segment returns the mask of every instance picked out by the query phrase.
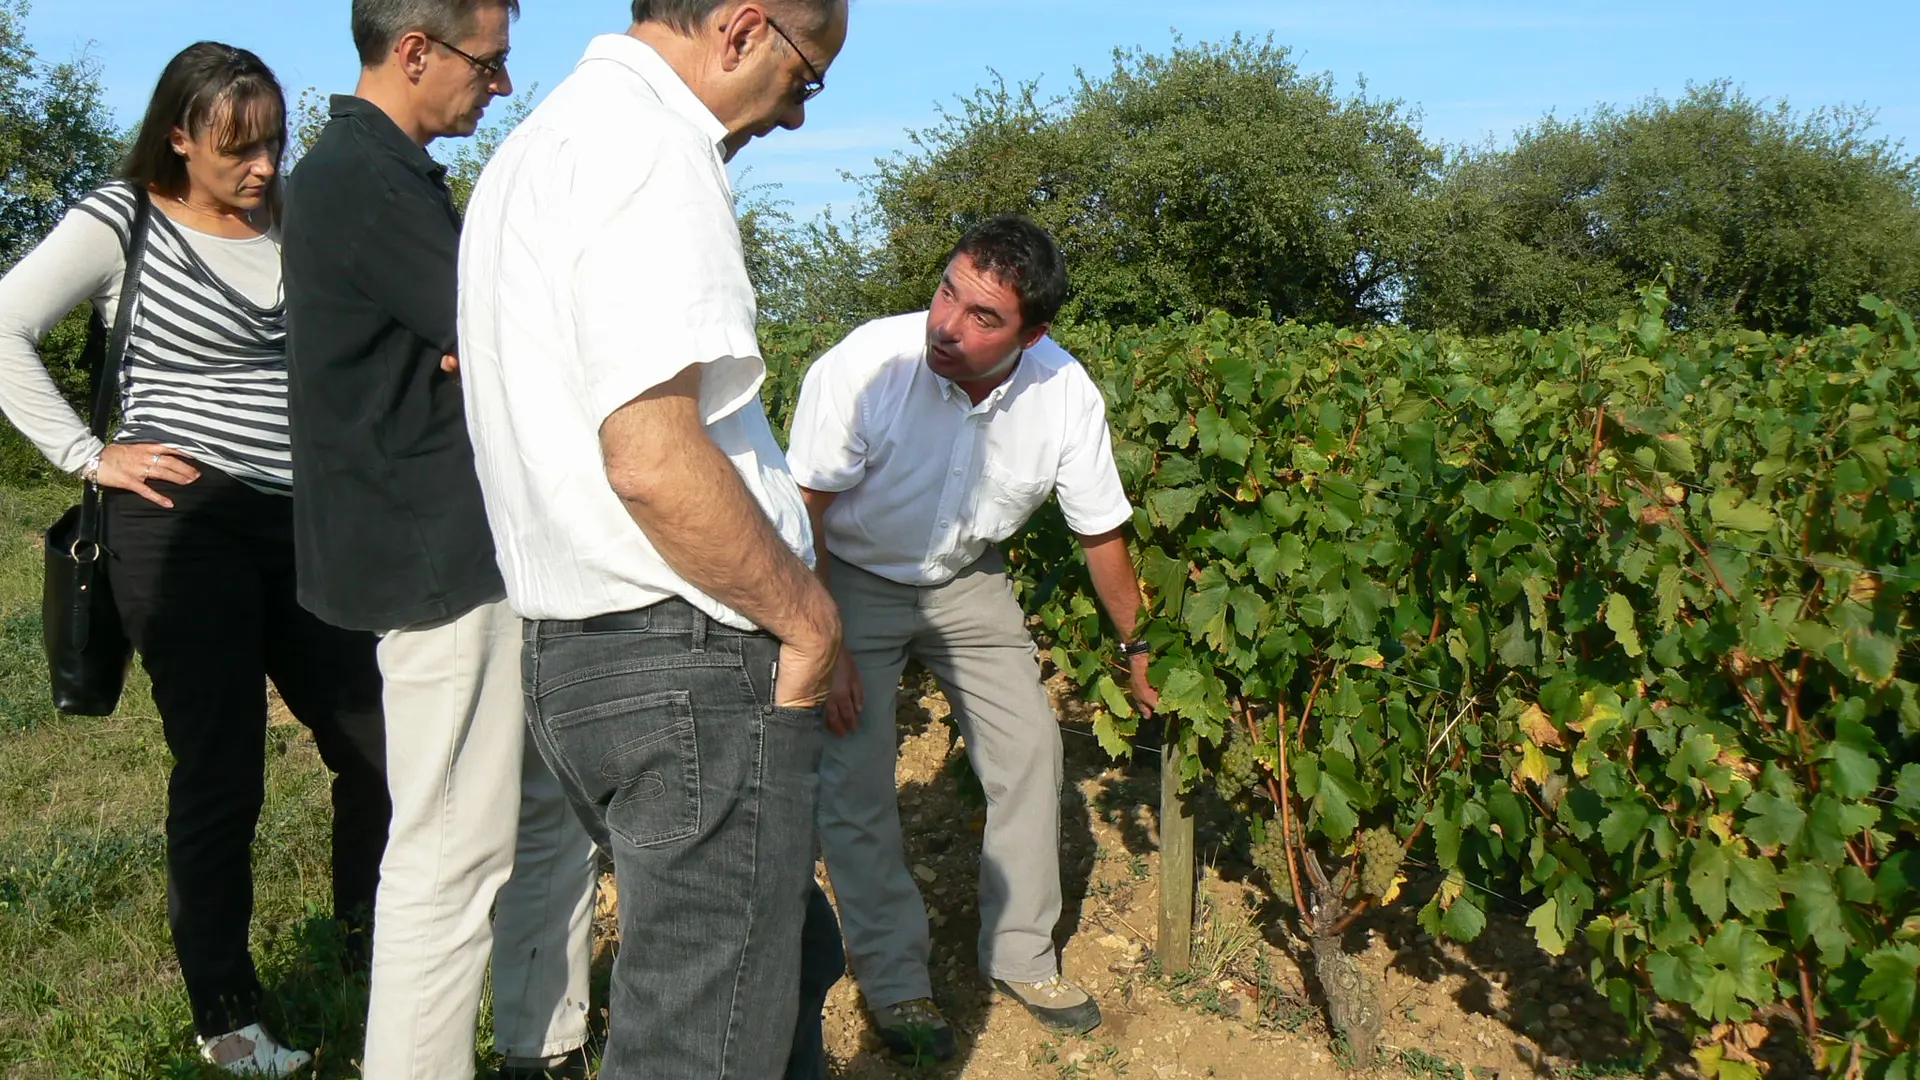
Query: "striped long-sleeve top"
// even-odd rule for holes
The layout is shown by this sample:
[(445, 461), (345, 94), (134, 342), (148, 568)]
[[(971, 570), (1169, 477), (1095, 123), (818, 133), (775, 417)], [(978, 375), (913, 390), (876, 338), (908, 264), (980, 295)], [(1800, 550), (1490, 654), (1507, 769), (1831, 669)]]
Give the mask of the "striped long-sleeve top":
[[(266, 492), (288, 493), (292, 482), (287, 413), (286, 328), (278, 237), (227, 240), (181, 226), (155, 207), (121, 382), (123, 418), (114, 441), (163, 444)], [(76, 472), (101, 446), (60, 396), (39, 360), (34, 345), (72, 308), (89, 299), (110, 325), (117, 312), (136, 195), (132, 186), (116, 181), (84, 197), (37, 248), (0, 280), (0, 409), (57, 467)]]

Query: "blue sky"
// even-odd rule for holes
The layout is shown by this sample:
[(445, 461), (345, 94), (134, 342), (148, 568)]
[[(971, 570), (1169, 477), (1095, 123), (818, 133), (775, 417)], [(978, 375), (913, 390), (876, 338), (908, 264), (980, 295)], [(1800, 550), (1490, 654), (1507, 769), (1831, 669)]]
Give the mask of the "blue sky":
[[(1611, 2), (1355, 2), (1244, 0), (1168, 4), (1102, 0), (853, 0), (850, 38), (803, 130), (755, 142), (734, 164), (752, 183), (773, 184), (801, 215), (857, 196), (841, 172), (866, 173), (875, 159), (907, 145), (905, 131), (935, 122), (938, 108), (999, 73), (1012, 82), (1036, 77), (1050, 94), (1071, 89), (1075, 70), (1106, 71), (1115, 46), (1166, 51), (1176, 29), (1189, 43), (1271, 32), (1305, 70), (1330, 72), (1344, 91), (1364, 80), (1372, 96), (1398, 98), (1419, 109), (1427, 136), (1446, 143), (1501, 141), (1548, 111), (1575, 116), (1602, 102), (1627, 103), (1653, 93), (1674, 97), (1689, 83), (1726, 77), (1754, 97), (1789, 100), (1796, 108), (1863, 104), (1879, 111), (1879, 133), (1905, 142), (1909, 155), (1920, 154), (1920, 83), (1911, 52), (1920, 35), (1920, 5), (1908, 0), (1816, 4), (1786, 0), (1615, 0)], [(348, 0), (280, 0), (258, 5), (173, 5), (144, 0), (38, 0), (27, 20), (28, 40), (48, 59), (87, 53), (103, 64), (109, 102), (123, 123), (135, 119), (162, 65), (180, 46), (208, 37), (253, 48), (274, 66), (292, 96), (307, 86), (350, 91), (357, 70), (347, 28)], [(515, 28), (512, 72), (519, 85), (550, 88), (569, 71), (591, 35), (626, 26), (622, 0), (523, 0), (525, 14)]]

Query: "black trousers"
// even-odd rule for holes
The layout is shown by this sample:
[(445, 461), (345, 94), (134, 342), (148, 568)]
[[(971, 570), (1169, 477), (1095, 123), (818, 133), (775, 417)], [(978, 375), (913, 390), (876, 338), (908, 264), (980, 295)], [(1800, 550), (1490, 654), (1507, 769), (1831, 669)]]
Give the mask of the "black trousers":
[(173, 763), (166, 824), (169, 922), (200, 1036), (214, 1037), (257, 1021), (261, 989), (247, 942), (253, 907), (252, 843), (264, 798), (266, 680), (270, 677), (295, 717), (311, 731), (324, 762), (333, 773), (333, 909), (352, 937), (366, 940), (391, 809), (385, 784), (381, 685), (373, 635), (329, 627), (296, 601), (291, 499), (261, 492), (203, 464), (193, 485), (152, 484), (176, 503), (170, 511), (122, 490), (106, 494), (106, 542), (115, 601), (150, 678)]

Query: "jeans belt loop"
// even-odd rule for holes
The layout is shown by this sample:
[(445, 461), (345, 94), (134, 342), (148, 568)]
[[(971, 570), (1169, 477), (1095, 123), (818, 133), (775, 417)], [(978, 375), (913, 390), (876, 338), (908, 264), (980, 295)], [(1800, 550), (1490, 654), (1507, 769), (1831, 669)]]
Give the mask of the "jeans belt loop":
[(695, 609), (693, 613), (692, 639), (691, 650), (694, 654), (704, 653), (706, 650), (710, 619), (705, 613)]

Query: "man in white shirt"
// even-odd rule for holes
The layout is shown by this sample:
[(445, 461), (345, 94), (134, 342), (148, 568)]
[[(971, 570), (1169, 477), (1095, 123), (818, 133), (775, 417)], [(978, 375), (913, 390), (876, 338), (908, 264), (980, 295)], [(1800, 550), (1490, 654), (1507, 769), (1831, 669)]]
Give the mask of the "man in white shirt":
[(910, 655), (932, 670), (947, 696), (989, 803), (981, 863), (979, 964), (992, 983), (1056, 1030), (1087, 1031), (1101, 1022), (1098, 1007), (1084, 991), (1061, 978), (1052, 934), (1062, 904), (1058, 851), (1062, 750), (1056, 717), (1040, 682), (1035, 647), (996, 550), (1054, 492), (1084, 551), (1096, 591), (1120, 635), (1136, 703), (1154, 706), (1144, 646), (1134, 640), (1142, 600), (1123, 529), (1133, 515), (1114, 463), (1103, 398), (1082, 367), (1046, 335), (1068, 289), (1064, 262), (1051, 237), (1027, 219), (1009, 214), (976, 226), (955, 246), (929, 311), (867, 323), (819, 359), (806, 375), (793, 424), (789, 460), (827, 557), (820, 564), (845, 620), (846, 650), (828, 707), (829, 738), (821, 767), (820, 832), (854, 971), (878, 1027), (895, 1053), (952, 1057), (953, 1034), (930, 997), (927, 913), (906, 861), (895, 792), (894, 690)]
[(813, 830), (823, 707), (841, 635), (832, 600), (809, 569), (813, 551), (805, 508), (757, 395), (765, 373), (725, 161), (753, 137), (797, 126), (846, 34), (846, 0), (635, 0), (630, 31), (595, 39), (578, 66), (501, 146), (473, 193), (461, 247), (460, 365), (478, 471), (510, 603), (527, 622), (523, 655), (529, 722), (536, 743), (617, 869), (623, 946), (613, 968), (609, 1037), (599, 1075), (607, 1080), (767, 1080), (787, 1066), (800, 999), (803, 922), (813, 901)]

